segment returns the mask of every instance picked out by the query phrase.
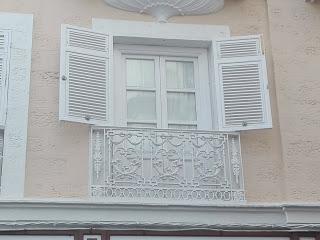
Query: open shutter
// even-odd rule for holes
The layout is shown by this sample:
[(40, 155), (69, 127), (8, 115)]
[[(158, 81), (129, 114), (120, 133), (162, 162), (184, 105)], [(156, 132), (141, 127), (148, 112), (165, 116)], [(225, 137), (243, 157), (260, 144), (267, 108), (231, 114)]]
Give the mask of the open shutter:
[(0, 30), (0, 127), (3, 127), (5, 124), (7, 105), (7, 89), (8, 83), (7, 85), (8, 67), (8, 59), (10, 46), (9, 45), (9, 32)]
[(111, 87), (110, 86), (112, 70), (111, 72), (113, 48), (112, 37), (109, 35), (82, 28), (66, 25), (62, 25), (61, 55), (60, 78), (60, 109), (59, 118), (62, 120), (99, 125), (105, 125), (110, 123), (112, 106), (110, 94)]
[(1, 184), (2, 170), (3, 160), (3, 156), (4, 140), (4, 131), (2, 130), (0, 130), (0, 193), (1, 191)]
[(266, 63), (265, 57), (262, 50), (261, 36), (249, 36), (247, 37), (239, 37), (216, 41), (214, 45), (215, 51), (215, 73), (216, 91), (219, 113), (219, 129), (225, 131), (233, 131), (270, 128), (272, 127), (272, 122), (268, 86)]

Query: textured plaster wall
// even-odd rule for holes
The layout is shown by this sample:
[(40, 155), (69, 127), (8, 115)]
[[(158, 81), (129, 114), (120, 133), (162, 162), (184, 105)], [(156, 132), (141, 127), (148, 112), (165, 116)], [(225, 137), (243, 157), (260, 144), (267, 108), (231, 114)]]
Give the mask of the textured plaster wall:
[[(26, 178), (25, 189), (25, 196), (34, 198), (45, 197), (65, 197), (88, 198), (88, 127), (81, 124), (58, 122), (58, 89), (60, 24), (65, 23), (86, 27), (90, 27), (92, 17), (130, 20), (151, 21), (150, 17), (122, 11), (107, 7), (101, 0), (1, 0), (0, 11), (28, 13), (34, 13), (34, 34), (30, 96)], [(273, 75), (273, 67), (269, 31), (267, 6), (265, 0), (226, 0), (226, 7), (217, 14), (197, 17), (175, 17), (170, 22), (183, 23), (229, 25), (233, 35), (244, 35), (262, 33), (265, 39), (265, 45), (267, 50), (268, 66), (274, 123), (274, 128), (270, 130), (254, 131), (242, 134), (242, 142), (246, 190), (248, 202), (255, 202), (282, 201), (284, 197), (284, 165), (281, 158), (282, 157), (275, 90)]]
[(286, 188), (286, 199), (289, 201), (320, 201), (320, 158), (320, 67), (320, 1), (313, 4), (307, 3), (301, 0), (268, 0), (270, 25), (270, 31), (272, 43), (272, 50), (274, 58), (274, 68), (279, 114), (279, 118), (281, 129), (281, 136), (283, 148), (283, 157), (285, 164)]

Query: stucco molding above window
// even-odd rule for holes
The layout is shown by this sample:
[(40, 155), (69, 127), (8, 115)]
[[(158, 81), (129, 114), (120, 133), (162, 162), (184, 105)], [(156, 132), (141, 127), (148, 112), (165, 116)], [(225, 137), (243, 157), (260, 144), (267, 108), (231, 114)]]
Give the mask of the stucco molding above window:
[(141, 14), (148, 14), (152, 16), (159, 22), (167, 22), (168, 18), (173, 16), (194, 15), (203, 15), (213, 13), (218, 11), (222, 9), (224, 5), (224, 0), (182, 0), (178, 1), (168, 0), (114, 0), (104, 0), (107, 4), (120, 9), (127, 11), (133, 12), (137, 12)]

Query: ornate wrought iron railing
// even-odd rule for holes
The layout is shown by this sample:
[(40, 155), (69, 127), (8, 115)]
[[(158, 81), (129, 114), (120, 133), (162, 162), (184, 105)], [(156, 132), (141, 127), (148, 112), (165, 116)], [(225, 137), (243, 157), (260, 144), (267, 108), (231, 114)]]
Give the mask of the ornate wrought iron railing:
[(192, 130), (171, 130), (123, 128), (92, 128), (91, 135), (91, 178), (90, 193), (93, 198), (104, 199), (110, 201), (137, 203), (153, 203), (196, 204), (202, 203), (211, 204), (230, 202), (245, 202), (240, 145), (240, 136), (236, 133), (226, 133)]

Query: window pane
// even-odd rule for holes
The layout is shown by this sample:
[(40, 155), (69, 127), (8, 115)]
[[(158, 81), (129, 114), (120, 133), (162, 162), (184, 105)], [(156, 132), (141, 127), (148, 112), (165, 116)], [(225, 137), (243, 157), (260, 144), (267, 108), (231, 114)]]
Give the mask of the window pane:
[(128, 121), (141, 120), (156, 120), (156, 97), (155, 92), (133, 91), (127, 91), (127, 115)]
[(168, 116), (168, 120), (171, 121), (180, 121), (185, 122), (192, 121), (196, 121), (196, 109), (195, 94), (193, 93), (168, 93), (167, 98), (168, 96), (167, 102)]
[(194, 88), (194, 66), (193, 62), (185, 62), (171, 61), (167, 61), (166, 64), (166, 80), (167, 88), (169, 89)]
[(128, 59), (126, 60), (127, 76), (127, 86), (132, 87), (148, 87), (150, 88), (155, 87), (155, 65), (153, 60), (133, 59)]

